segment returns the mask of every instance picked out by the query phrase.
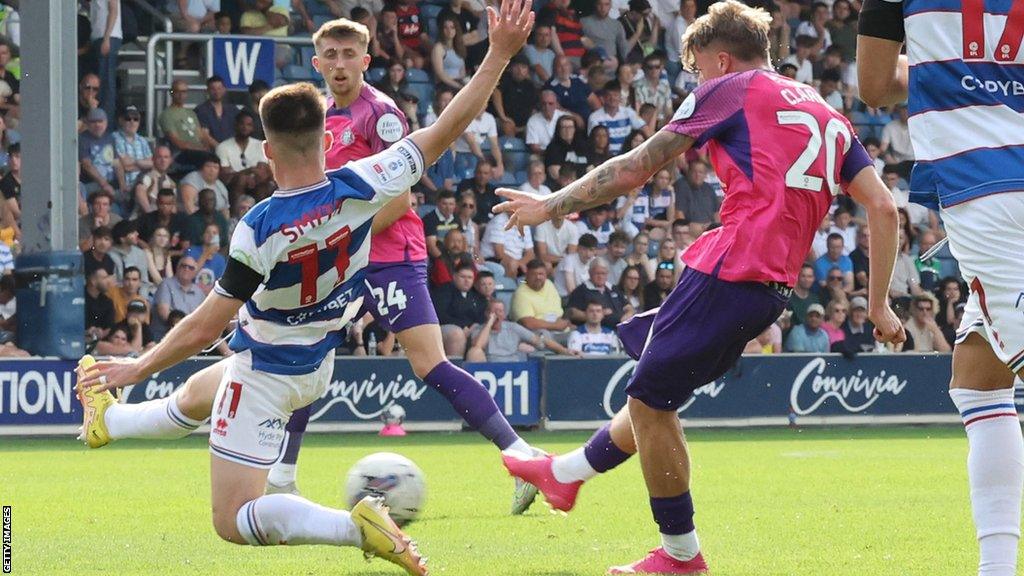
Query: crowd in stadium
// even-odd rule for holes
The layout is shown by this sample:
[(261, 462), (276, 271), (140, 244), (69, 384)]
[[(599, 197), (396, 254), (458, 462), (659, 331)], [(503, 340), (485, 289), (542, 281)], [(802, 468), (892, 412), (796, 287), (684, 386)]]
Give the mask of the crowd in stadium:
[[(533, 351), (539, 334), (554, 338), (558, 354), (610, 354), (620, 350), (613, 329), (618, 321), (658, 306), (680, 276), (680, 254), (704, 231), (719, 224), (722, 187), (702, 150), (693, 151), (618, 202), (527, 230), (525, 236), (504, 229), (506, 215), (492, 216), (496, 187), (507, 186), (547, 195), (609, 158), (637, 146), (667, 122), (698, 81), (679, 64), (679, 37), (707, 5), (695, 0), (551, 0), (537, 3), (538, 24), (527, 46), (511, 63), (488, 107), (414, 189), (430, 255), (430, 283), (448, 354), (474, 360), (510, 360)], [(87, 333), (98, 354), (126, 355), (141, 352), (199, 304), (225, 269), (225, 251), (236, 221), (276, 187), (261, 145), (262, 129), (256, 106), (270, 86), (257, 80), (246, 93), (229, 93), (220, 77), (207, 78), (205, 99), (196, 104), (184, 79), (173, 83), (168, 108), (156, 111), (157, 135), (139, 134), (145, 111), (118, 95), (118, 55), (128, 23), (142, 16), (129, 0), (81, 0), (78, 116), (81, 189), (79, 238), (85, 261)], [(889, 295), (905, 321), (910, 340), (896, 351), (950, 351), (968, 293), (950, 256), (918, 258), (945, 235), (936, 212), (908, 202), (907, 181), (914, 158), (904, 105), (891, 110), (869, 109), (856, 98), (856, 20), (860, 1), (779, 1), (762, 5), (772, 14), (772, 56), (779, 73), (814, 86), (823, 99), (850, 119), (899, 205), (901, 248)], [(344, 16), (365, 24), (371, 31), (369, 81), (394, 99), (406, 114), (411, 130), (431, 123), (478, 66), (487, 47), (485, 0), (418, 1), (402, 0), (150, 0), (167, 12), (178, 31), (307, 37), (325, 20)], [(747, 353), (885, 351), (874, 341), (866, 310), (869, 236), (863, 209), (846, 196), (839, 196), (820, 227), (786, 314), (747, 347)], [(10, 273), (18, 247), (20, 207), (19, 88), (17, 12), (5, 5), (0, 22), (0, 135), (3, 203), (0, 266)], [(393, 337), (366, 318), (351, 331), (348, 354), (400, 354)], [(278, 81), (318, 80), (308, 61), (311, 50), (278, 45)], [(1, 352), (14, 355), (14, 302), (8, 273), (0, 283)], [(199, 52), (185, 44), (174, 54), (177, 66), (200, 69)]]

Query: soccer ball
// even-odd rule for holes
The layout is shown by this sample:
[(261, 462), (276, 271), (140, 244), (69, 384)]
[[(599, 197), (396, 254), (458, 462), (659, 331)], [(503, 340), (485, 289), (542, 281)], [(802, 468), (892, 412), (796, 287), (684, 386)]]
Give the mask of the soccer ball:
[(346, 486), (347, 501), (350, 508), (366, 496), (374, 494), (383, 496), (386, 504), (390, 509), (390, 515), (398, 525), (405, 525), (417, 517), (424, 503), (426, 495), (425, 477), (419, 467), (409, 459), (396, 453), (380, 452), (362, 458), (349, 471)]
[(385, 425), (401, 425), (404, 421), (406, 414), (405, 408), (397, 404), (390, 404), (381, 413), (380, 418)]

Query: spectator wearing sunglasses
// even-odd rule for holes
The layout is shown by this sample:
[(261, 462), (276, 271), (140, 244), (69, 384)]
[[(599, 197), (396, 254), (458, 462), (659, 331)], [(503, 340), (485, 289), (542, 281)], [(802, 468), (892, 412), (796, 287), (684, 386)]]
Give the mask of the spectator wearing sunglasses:
[(86, 130), (87, 126), (87, 122), (86, 118), (91, 111), (99, 107), (99, 101), (100, 81), (98, 76), (93, 73), (87, 73), (81, 79), (79, 83), (78, 102), (78, 132), (80, 133)]
[(929, 293), (924, 293), (914, 297), (911, 302), (911, 318), (904, 324), (907, 334), (907, 341), (903, 347), (903, 351), (926, 352), (950, 352), (951, 348), (935, 320), (935, 316), (937, 305), (936, 299)]
[(216, 146), (216, 153), (221, 165), (220, 179), (227, 185), (232, 199), (246, 193), (260, 200), (273, 192), (269, 189), (272, 178), (267, 159), (263, 150), (262, 141), (253, 137), (255, 126), (254, 116), (248, 110), (241, 110), (234, 118), (234, 136), (225, 140)]
[[(122, 109), (118, 117), (119, 128), (113, 135), (115, 146), (115, 152), (123, 170), (123, 176), (119, 186), (126, 194), (138, 180), (143, 173), (152, 169), (154, 165), (152, 149), (146, 139), (138, 135), (141, 118), (140, 110), (135, 105), (128, 105)], [(130, 205), (132, 198), (126, 198), (125, 203)]]
[(830, 271), (834, 268), (839, 268), (843, 278), (843, 289), (848, 292), (853, 290), (853, 263), (849, 256), (843, 254), (845, 245), (843, 235), (836, 233), (830, 233), (827, 238), (827, 248), (825, 253), (815, 261), (815, 268), (816, 278), (822, 287), (826, 287)]
[(158, 340), (171, 328), (168, 324), (170, 313), (176, 309), (187, 315), (197, 309), (205, 298), (206, 294), (195, 282), (198, 268), (196, 259), (185, 254), (179, 261), (174, 276), (165, 279), (160, 285), (155, 297), (155, 302), (157, 315), (153, 326), (154, 334)]

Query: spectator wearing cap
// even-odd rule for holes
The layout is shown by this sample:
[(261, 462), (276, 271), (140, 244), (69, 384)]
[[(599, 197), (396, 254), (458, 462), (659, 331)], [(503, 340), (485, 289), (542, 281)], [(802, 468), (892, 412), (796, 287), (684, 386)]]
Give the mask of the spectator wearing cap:
[(496, 299), (488, 303), (488, 316), (484, 324), (473, 329), (470, 336), (472, 345), (465, 355), (468, 362), (512, 362), (525, 360), (527, 353), (546, 348), (563, 355), (579, 355), (570, 351), (543, 332), (538, 334), (523, 326), (507, 321), (504, 302)]
[(176, 163), (186, 169), (194, 168), (205, 156), (210, 151), (204, 141), (201, 125), (194, 111), (186, 106), (187, 97), (189, 90), (187, 82), (179, 79), (174, 81), (170, 91), (171, 101), (168, 107), (161, 112), (158, 118), (158, 124), (164, 136), (169, 142), (177, 155), (175, 159)]
[(597, 239), (597, 255), (604, 255), (606, 251), (609, 238), (615, 229), (613, 224), (609, 218), (609, 214), (610, 208), (606, 205), (591, 208), (582, 212), (579, 219), (576, 223), (577, 228), (581, 234), (591, 234)]
[(875, 351), (876, 341), (873, 335), (874, 326), (868, 318), (867, 305), (867, 299), (858, 295), (850, 300), (850, 311), (847, 319), (842, 328), (844, 333), (843, 347), (847, 351), (858, 353)]
[(220, 178), (230, 190), (232, 198), (246, 193), (255, 197), (264, 198), (270, 195), (273, 180), (268, 161), (263, 150), (263, 142), (252, 137), (255, 127), (255, 120), (250, 112), (243, 110), (237, 113), (234, 120), (234, 135), (216, 146), (216, 153), (220, 161)]
[(807, 84), (812, 84), (814, 79), (813, 76), (813, 64), (811, 59), (814, 54), (816, 54), (815, 49), (817, 42), (816, 38), (809, 35), (796, 35), (794, 43), (796, 48), (795, 52), (783, 60), (782, 66), (789, 64), (795, 67), (796, 71), (792, 79)]
[(84, 250), (84, 269), (87, 275), (96, 268), (102, 268), (107, 272), (109, 276), (114, 277), (116, 269), (114, 262), (109, 253), (112, 247), (113, 242), (111, 229), (105, 226), (100, 226), (92, 230), (90, 235), (91, 239), (90, 245), (88, 249)]
[(675, 284), (676, 268), (676, 263), (669, 261), (662, 261), (657, 264), (653, 276), (655, 278), (644, 287), (643, 299), (645, 310), (649, 310), (659, 307), (664, 300), (672, 290)]
[(531, 67), (532, 78), (536, 86), (543, 86), (552, 76), (556, 53), (552, 47), (553, 30), (548, 26), (536, 26), (533, 31), (530, 42), (522, 49)]
[(215, 75), (209, 77), (206, 82), (207, 92), (207, 99), (195, 107), (194, 111), (200, 124), (204, 129), (203, 138), (207, 147), (211, 149), (217, 148), (218, 144), (231, 138), (236, 132), (236, 118), (239, 112), (238, 107), (229, 102), (224, 102), (227, 91), (224, 81), (220, 76)]
[(123, 322), (127, 316), (129, 304), (133, 299), (146, 299), (142, 296), (143, 282), (143, 277), (140, 269), (133, 267), (126, 267), (123, 272), (123, 279), (117, 284), (113, 284), (106, 293), (113, 304), (114, 308), (114, 319), (115, 323)]
[(86, 190), (90, 192), (98, 190), (104, 191), (112, 195), (116, 195), (119, 182), (123, 181), (123, 170), (119, 161), (114, 137), (107, 133), (108, 122), (106, 112), (101, 108), (95, 108), (86, 115), (87, 130), (79, 135), (79, 159), (81, 170), (82, 182), (86, 184)]
[(575, 324), (584, 323), (587, 319), (586, 309), (589, 301), (595, 300), (601, 303), (604, 309), (603, 322), (605, 326), (612, 328), (622, 320), (623, 316), (630, 315), (634, 312), (624, 298), (609, 281), (609, 267), (607, 261), (603, 258), (598, 257), (593, 259), (588, 265), (588, 277), (586, 281), (575, 288), (569, 295), (567, 303), (567, 315), (570, 321)]
[(120, 183), (120, 189), (125, 192), (127, 203), (132, 200), (126, 195), (134, 189), (135, 185), (142, 173), (153, 169), (153, 152), (147, 140), (138, 134), (141, 119), (141, 115), (137, 107), (132, 104), (123, 108), (119, 116), (119, 129), (113, 133), (116, 154), (121, 165), (123, 175), (123, 179)]
[(608, 56), (609, 60), (606, 64), (611, 70), (617, 68), (619, 61), (625, 61), (625, 57), (636, 44), (639, 39), (639, 33), (627, 39), (626, 33), (620, 21), (610, 17), (612, 0), (597, 0), (594, 4), (594, 13), (581, 19), (582, 28), (584, 36), (592, 41), (595, 47), (601, 50)]
[(548, 279), (547, 268), (543, 262), (535, 259), (527, 264), (526, 281), (517, 287), (512, 300), (512, 316), (518, 323), (531, 330), (563, 331), (571, 326), (569, 320), (563, 317), (563, 310), (560, 297), (553, 283)]
[(153, 212), (157, 207), (157, 196), (161, 190), (169, 190), (177, 198), (177, 183), (167, 174), (173, 161), (171, 149), (166, 145), (160, 144), (155, 147), (152, 157), (152, 167), (147, 172), (141, 173), (134, 183), (135, 212), (137, 217)]
[(139, 235), (147, 243), (151, 242), (153, 236), (158, 228), (165, 228), (169, 235), (167, 247), (171, 255), (177, 256), (190, 245), (191, 229), (189, 220), (185, 215), (178, 213), (176, 195), (172, 190), (162, 189), (157, 193), (156, 210), (139, 216)]
[(148, 270), (148, 260), (144, 250), (137, 245), (139, 237), (136, 221), (123, 220), (113, 227), (112, 232), (113, 245), (109, 254), (114, 263), (115, 270), (114, 274), (116, 281), (121, 282), (126, 269), (133, 267), (139, 270)]
[(581, 325), (570, 333), (568, 341), (568, 348), (584, 355), (605, 356), (620, 353), (620, 344), (613, 328), (605, 325), (606, 310), (603, 303), (598, 299), (592, 299), (587, 301), (584, 314), (585, 320)]
[(127, 313), (125, 319), (117, 323), (105, 339), (98, 342), (94, 351), (97, 355), (122, 356), (140, 353), (154, 345), (153, 335), (149, 325), (149, 310), (145, 299), (138, 298), (130, 301), (127, 305)]
[(622, 106), (621, 87), (617, 81), (611, 81), (606, 84), (599, 94), (603, 106), (596, 110), (588, 118), (588, 131), (592, 132), (597, 126), (603, 126), (608, 129), (609, 143), (609, 150), (612, 155), (618, 154), (622, 149), (627, 137), (631, 131), (641, 129), (645, 130), (645, 134), (649, 136), (653, 127), (649, 127), (639, 116), (633, 108)]
[(673, 116), (672, 91), (667, 79), (662, 76), (665, 66), (662, 52), (654, 52), (644, 57), (643, 64), (643, 75), (632, 83), (635, 96), (634, 106), (638, 112), (643, 104), (650, 104), (654, 106), (658, 116), (657, 125), (664, 125)]
[(526, 144), (534, 154), (543, 154), (554, 136), (559, 119), (567, 115), (565, 111), (558, 109), (558, 101), (554, 92), (546, 89), (540, 93), (540, 110), (531, 115), (526, 124)]
[(853, 262), (844, 252), (845, 246), (843, 236), (837, 233), (830, 233), (827, 238), (827, 244), (826, 253), (817, 259), (814, 264), (816, 279), (822, 287), (826, 286), (829, 273), (834, 268), (839, 268), (843, 276), (842, 288), (848, 292), (853, 290)]
[(87, 200), (89, 214), (79, 217), (79, 244), (82, 251), (88, 250), (91, 246), (92, 230), (101, 227), (105, 227), (109, 233), (113, 226), (121, 221), (121, 217), (112, 212), (113, 196), (105, 191), (98, 191), (90, 194)]
[(174, 276), (166, 279), (160, 284), (155, 297), (155, 301), (157, 316), (154, 320), (153, 328), (158, 340), (169, 330), (168, 320), (172, 311), (177, 310), (187, 315), (195, 310), (200, 306), (206, 295), (194, 282), (198, 271), (197, 262), (192, 256), (184, 255), (178, 262)]
[(431, 291), (431, 297), (439, 320), (446, 356), (462, 356), (465, 352), (470, 331), (474, 325), (483, 324), (486, 320), (487, 299), (473, 289), (475, 270), (472, 264), (462, 264), (455, 270), (452, 281)]
[(89, 4), (89, 18), (91, 25), (90, 39), (92, 43), (92, 50), (96, 60), (97, 69), (102, 90), (99, 95), (99, 104), (110, 117), (116, 109), (116, 74), (118, 63), (118, 54), (123, 40), (121, 0), (92, 0)]
[(575, 290), (577, 286), (582, 285), (589, 278), (589, 265), (595, 257), (597, 250), (597, 240), (592, 234), (587, 233), (578, 235), (576, 251), (566, 253), (555, 269), (555, 277), (554, 284), (560, 296), (567, 296)]
[(509, 218), (508, 214), (502, 213), (495, 216), (487, 226), (481, 241), (481, 255), (485, 260), (501, 264), (507, 277), (514, 278), (526, 272), (527, 264), (535, 259), (534, 246), (531, 227), (524, 227), (521, 235), (517, 227), (505, 231), (505, 226)]
[(784, 351), (794, 353), (828, 353), (830, 348), (828, 333), (822, 327), (824, 308), (819, 304), (813, 304), (808, 307), (804, 322), (793, 327), (785, 341)]
[(913, 297), (911, 304), (911, 317), (904, 325), (908, 338), (907, 343), (903, 346), (903, 351), (926, 352), (948, 352), (952, 350), (935, 319), (937, 300), (929, 293), (923, 293)]
[(449, 232), (460, 228), (455, 215), (456, 203), (454, 193), (443, 189), (438, 195), (435, 209), (423, 217), (423, 223), (428, 253), (431, 258), (438, 258), (442, 256), (441, 243)]
[(472, 194), (476, 200), (476, 213), (473, 219), (477, 224), (487, 224), (494, 215), (490, 210), (502, 200), (496, 194), (496, 187), (492, 181), (496, 176), (491, 161), (482, 158), (476, 165), (473, 178), (464, 180), (457, 186), (457, 194), (463, 198), (467, 192)]
[(540, 97), (538, 89), (531, 80), (529, 62), (525, 56), (518, 55), (511, 61), (509, 69), (505, 74), (492, 96), (491, 101), (498, 118), (502, 123), (502, 133), (510, 133), (510, 126), (514, 125), (516, 134), (524, 134), (531, 113), (536, 109)]
[(207, 153), (200, 163), (198, 169), (189, 173), (180, 182), (180, 198), (185, 214), (191, 215), (198, 210), (199, 192), (204, 189), (211, 189), (215, 195), (215, 209), (221, 213), (226, 219), (229, 215), (230, 201), (230, 193), (219, 178), (221, 168), (220, 159), (215, 155)]
[(587, 118), (590, 114), (592, 109), (601, 105), (600, 99), (593, 93), (586, 80), (573, 73), (573, 64), (569, 57), (564, 55), (557, 55), (554, 61), (552, 76), (543, 87), (554, 92), (562, 108), (582, 118)]
[(111, 276), (104, 267), (96, 267), (91, 270), (87, 269), (85, 291), (85, 326), (87, 335), (94, 339), (100, 339), (105, 338), (114, 324), (114, 310), (113, 303), (107, 295), (111, 284)]
[(539, 225), (534, 230), (535, 247), (537, 258), (543, 261), (548, 266), (549, 270), (556, 270), (560, 264), (568, 255), (576, 252), (580, 236), (579, 231), (573, 223), (566, 221), (564, 217), (555, 217)]

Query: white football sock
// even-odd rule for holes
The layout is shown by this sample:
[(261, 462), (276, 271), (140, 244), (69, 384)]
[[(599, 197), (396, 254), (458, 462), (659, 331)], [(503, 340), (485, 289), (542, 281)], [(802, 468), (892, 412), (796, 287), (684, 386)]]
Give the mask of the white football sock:
[(579, 481), (586, 481), (591, 479), (599, 474), (590, 464), (586, 457), (584, 447), (580, 447), (575, 450), (564, 455), (558, 456), (553, 459), (552, 470), (556, 480), (563, 483), (569, 483)]
[(515, 442), (506, 448), (503, 452), (515, 452), (527, 457), (532, 457), (534, 456), (531, 445), (521, 438), (518, 438)]
[(143, 439), (176, 439), (184, 437), (200, 426), (202, 422), (185, 416), (177, 406), (177, 393), (166, 398), (135, 404), (124, 404), (118, 403), (110, 406), (104, 413), (104, 422), (112, 439), (136, 438)]
[(688, 533), (680, 535), (675, 535), (661, 534), (662, 546), (666, 553), (678, 560), (685, 561), (693, 559), (700, 552), (700, 547), (696, 532), (696, 529)]
[(1013, 388), (993, 391), (954, 389), (949, 392), (963, 419), (969, 443), (968, 470), (972, 508), (980, 550), (979, 576), (1013, 576), (1016, 571), (1017, 550), (1020, 537), (1020, 523), (1022, 488), (1024, 484), (1024, 439), (1015, 409)]
[(239, 532), (250, 545), (309, 545), (360, 546), (362, 542), (360, 530), (351, 519), (349, 512), (325, 507), (291, 494), (275, 494), (262, 496), (243, 505), (236, 514), (236, 525)]
[(268, 476), (268, 482), (276, 486), (282, 486), (296, 482), (297, 464), (285, 464), (279, 462), (272, 467)]

